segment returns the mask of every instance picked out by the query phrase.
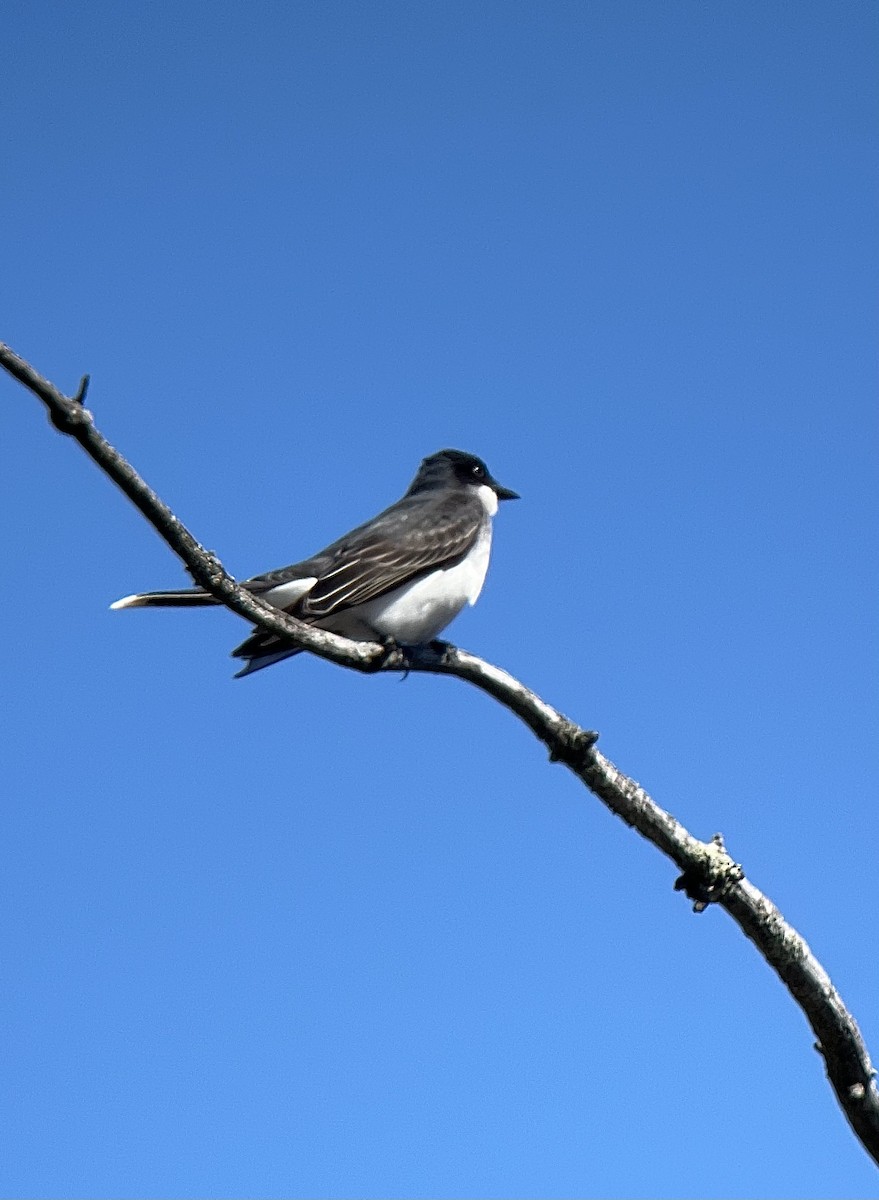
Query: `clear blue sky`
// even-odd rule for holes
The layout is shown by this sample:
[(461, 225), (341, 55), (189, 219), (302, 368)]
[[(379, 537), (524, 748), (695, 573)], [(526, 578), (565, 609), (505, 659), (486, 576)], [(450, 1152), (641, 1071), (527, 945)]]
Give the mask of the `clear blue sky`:
[[(296, 560), (399, 496), (422, 456), (449, 444), (477, 452), (523, 500), (502, 510), (484, 596), (450, 630), (453, 640), (509, 669), (601, 736), (602, 749), (701, 837), (722, 831), (733, 854), (814, 946), (879, 1056), (876, 533), (879, 9), (870, 2), (199, 3), (7, 4), (4, 15), (1, 336), (68, 391), (87, 370), (98, 424), (237, 576)], [(509, 715), (461, 683), (422, 677), (365, 679), (307, 658), (234, 682), (228, 652), (247, 629), (228, 613), (108, 612), (110, 601), (132, 590), (185, 584), (181, 568), (142, 520), (14, 382), (1, 379), (5, 717), (2, 723), (0, 1194), (12, 1196), (875, 1197), (878, 1176), (837, 1110), (803, 1016), (723, 912), (694, 916), (673, 889), (674, 869), (576, 784)]]

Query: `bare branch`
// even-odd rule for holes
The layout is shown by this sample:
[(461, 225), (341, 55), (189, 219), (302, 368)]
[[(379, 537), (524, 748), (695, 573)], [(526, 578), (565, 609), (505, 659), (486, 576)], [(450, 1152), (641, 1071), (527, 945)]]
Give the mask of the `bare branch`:
[(89, 376), (84, 376), (75, 397), (67, 397), (4, 344), (0, 342), (0, 364), (45, 404), (54, 426), (75, 440), (138, 508), (183, 563), (193, 579), (231, 610), (249, 621), (339, 665), (366, 672), (409, 669), (425, 673), (448, 675), (467, 681), (497, 700), (523, 721), (549, 750), (550, 760), (564, 763), (608, 808), (669, 857), (682, 872), (675, 886), (693, 899), (696, 912), (713, 903), (725, 909), (755, 945), (798, 1003), (816, 1036), (830, 1084), (854, 1132), (872, 1158), (879, 1164), (879, 1095), (870, 1058), (857, 1024), (810, 948), (769, 899), (745, 878), (741, 867), (728, 855), (719, 834), (707, 843), (698, 840), (596, 749), (597, 734), (575, 724), (505, 671), (453, 646), (436, 644), (408, 662), (399, 651), (373, 643), (355, 642), (311, 627), (261, 602), (235, 582), (212, 553), (203, 548), (125, 459), (96, 429), (92, 415), (84, 406)]
[[(311, 627), (265, 604), (237, 585), (215, 556), (201, 545), (124, 458), (96, 429), (91, 412), (82, 405), (88, 385), (88, 376), (84, 376), (75, 399), (67, 397), (0, 341), (0, 364), (45, 404), (52, 422), (59, 431), (75, 438), (87, 453), (136, 506), (185, 565), (193, 579), (234, 612), (261, 627), (289, 638), (311, 651), (334, 662), (360, 670), (373, 670), (388, 656), (385, 648), (376, 644), (354, 642)], [(399, 668), (399, 655), (395, 664)]]

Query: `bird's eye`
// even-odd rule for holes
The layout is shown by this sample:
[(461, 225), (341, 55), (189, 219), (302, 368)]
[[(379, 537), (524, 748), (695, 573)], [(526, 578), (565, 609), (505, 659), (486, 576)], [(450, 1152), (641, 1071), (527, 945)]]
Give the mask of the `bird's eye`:
[(472, 466), (471, 471), (474, 478), (481, 479), (485, 477), (485, 470), (483, 466), (477, 463)]

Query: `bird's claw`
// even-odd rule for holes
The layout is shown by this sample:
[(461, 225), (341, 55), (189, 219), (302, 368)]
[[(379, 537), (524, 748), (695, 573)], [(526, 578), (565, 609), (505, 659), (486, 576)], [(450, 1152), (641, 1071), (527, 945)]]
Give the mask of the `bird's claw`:
[(377, 670), (388, 669), (398, 669), (402, 671), (401, 679), (406, 679), (414, 668), (420, 663), (435, 663), (442, 660), (452, 647), (450, 643), (436, 639), (422, 645), (404, 645), (389, 636), (383, 639), (384, 654), (375, 661)]

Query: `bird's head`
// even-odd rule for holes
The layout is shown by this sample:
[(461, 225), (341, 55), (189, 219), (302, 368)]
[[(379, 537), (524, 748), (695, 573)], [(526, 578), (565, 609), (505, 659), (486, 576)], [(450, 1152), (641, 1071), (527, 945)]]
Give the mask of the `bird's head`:
[(446, 487), (470, 487), (478, 489), (484, 487), (490, 489), (499, 500), (510, 500), (520, 498), (519, 494), (501, 485), (491, 474), (485, 463), (475, 455), (453, 449), (444, 449), (424, 459), (408, 491), (409, 495), (428, 490)]

